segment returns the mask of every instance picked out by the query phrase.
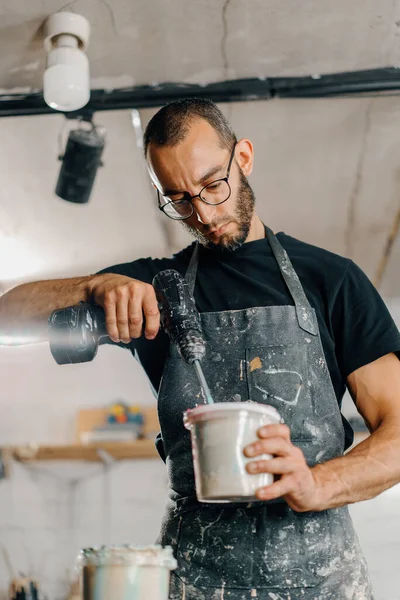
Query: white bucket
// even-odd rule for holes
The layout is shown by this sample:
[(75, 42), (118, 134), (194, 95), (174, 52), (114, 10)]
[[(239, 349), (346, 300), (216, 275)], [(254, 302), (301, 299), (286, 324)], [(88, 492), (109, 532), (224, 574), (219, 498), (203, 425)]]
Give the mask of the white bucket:
[(126, 545), (83, 549), (78, 558), (78, 564), (81, 569), (81, 580), (82, 600), (168, 600), (170, 570), (175, 569), (177, 565), (172, 553), (172, 549), (168, 546), (164, 548), (158, 545), (146, 547), (137, 547)]
[[(242, 452), (245, 446), (258, 440), (256, 431), (264, 425), (283, 422), (277, 410), (271, 406), (250, 402), (226, 402), (209, 405), (201, 405), (184, 413), (184, 426), (191, 431), (192, 449), (197, 499), (201, 502), (212, 502), (216, 503), (258, 501), (255, 495), (256, 490), (273, 482), (273, 475), (268, 473), (250, 474), (246, 471), (246, 464), (255, 458), (246, 458)], [(270, 459), (272, 455), (261, 455), (256, 459)]]

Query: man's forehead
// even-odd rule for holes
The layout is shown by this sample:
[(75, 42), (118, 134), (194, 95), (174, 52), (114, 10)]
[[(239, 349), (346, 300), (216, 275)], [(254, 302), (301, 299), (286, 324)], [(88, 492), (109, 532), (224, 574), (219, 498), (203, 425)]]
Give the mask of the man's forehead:
[(222, 148), (217, 134), (213, 139), (208, 137), (202, 137), (200, 136), (195, 139), (186, 139), (174, 146), (162, 146), (150, 145), (147, 158), (149, 171), (152, 178), (156, 183), (160, 182), (169, 187), (174, 185), (176, 178), (179, 174), (190, 175), (194, 180), (201, 179), (208, 170), (216, 166), (221, 162), (221, 168), (225, 160), (226, 149)]

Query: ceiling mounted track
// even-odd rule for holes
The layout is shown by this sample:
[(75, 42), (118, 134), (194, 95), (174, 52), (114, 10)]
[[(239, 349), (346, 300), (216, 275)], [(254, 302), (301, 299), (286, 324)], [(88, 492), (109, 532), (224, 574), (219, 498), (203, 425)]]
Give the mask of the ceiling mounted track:
[[(266, 100), (277, 98), (313, 98), (361, 95), (394, 94), (400, 92), (400, 68), (390, 67), (370, 70), (298, 77), (251, 78), (230, 80), (207, 84), (167, 83), (109, 90), (92, 90), (90, 101), (84, 108), (74, 112), (64, 113), (69, 118), (76, 119), (79, 115), (85, 117), (99, 111), (158, 107), (182, 97), (207, 97), (218, 103)], [(52, 114), (60, 114), (45, 104), (42, 92), (23, 94), (0, 94), (0, 117)]]

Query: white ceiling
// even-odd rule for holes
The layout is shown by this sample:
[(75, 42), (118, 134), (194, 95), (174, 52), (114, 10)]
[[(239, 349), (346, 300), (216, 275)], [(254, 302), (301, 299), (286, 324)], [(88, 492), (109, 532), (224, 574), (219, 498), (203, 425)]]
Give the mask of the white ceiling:
[[(400, 0), (229, 0), (112, 0), (78, 0), (68, 3), (57, 0), (3, 0), (0, 5), (0, 93), (41, 89), (45, 57), (40, 27), (49, 15), (60, 10), (71, 10), (88, 17), (93, 30), (88, 53), (91, 67), (92, 88), (112, 88), (169, 81), (203, 83), (235, 77), (302, 75), (400, 65)], [(373, 279), (400, 201), (400, 98), (359, 98), (236, 103), (224, 107), (239, 135), (252, 138), (256, 149), (256, 171), (252, 178), (261, 214), (273, 227), (355, 259)], [(53, 221), (58, 223), (58, 238), (68, 246), (70, 235), (63, 222), (72, 223), (77, 208), (61, 204), (51, 196), (58, 167), (56, 160), (60, 117), (50, 117), (0, 120), (2, 189), (0, 193), (1, 232), (35, 243), (34, 230), (40, 231), (39, 253), (55, 244)], [(59, 248), (46, 272), (56, 273), (58, 264), (65, 271), (68, 261), (81, 272), (90, 264), (97, 268), (114, 260), (126, 260), (150, 251), (150, 239), (144, 233), (154, 220), (153, 207), (143, 214), (135, 192), (139, 176), (141, 191), (151, 199), (140, 154), (135, 149), (128, 111), (118, 117), (99, 113), (96, 118), (107, 125), (109, 131), (105, 167), (100, 172), (91, 204), (81, 214), (86, 224), (74, 232), (85, 239), (85, 227), (91, 223), (90, 240), (102, 238), (110, 227), (109, 244), (98, 244), (96, 259), (83, 261), (79, 242), (68, 252)], [(400, 296), (400, 243), (397, 239), (381, 290), (387, 296)], [(187, 241), (178, 233), (169, 234), (157, 243), (157, 253)], [(130, 218), (133, 231), (142, 240), (135, 245), (135, 236), (125, 242)], [(141, 111), (144, 123), (153, 111)], [(28, 211), (22, 207), (32, 199)], [(127, 165), (135, 163), (132, 173)], [(40, 214), (33, 207), (41, 207)]]

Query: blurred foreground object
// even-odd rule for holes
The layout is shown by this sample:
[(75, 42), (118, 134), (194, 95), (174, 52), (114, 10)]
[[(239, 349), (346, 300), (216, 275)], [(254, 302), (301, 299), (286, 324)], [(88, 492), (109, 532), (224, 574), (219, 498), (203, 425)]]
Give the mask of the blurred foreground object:
[(9, 590), (9, 600), (41, 600), (39, 595), (38, 584), (36, 580), (29, 577), (25, 577), (21, 576), (12, 580)]

